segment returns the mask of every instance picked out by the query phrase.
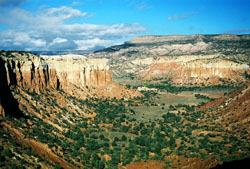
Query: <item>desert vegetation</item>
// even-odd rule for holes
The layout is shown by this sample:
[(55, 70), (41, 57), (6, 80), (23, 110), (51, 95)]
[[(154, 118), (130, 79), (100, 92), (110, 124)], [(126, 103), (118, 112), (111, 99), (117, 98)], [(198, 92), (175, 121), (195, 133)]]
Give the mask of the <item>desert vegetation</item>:
[(225, 162), (250, 158), (249, 143), (249, 114), (250, 110), (249, 101), (250, 96), (249, 77), (249, 44), (248, 36), (235, 36), (228, 40), (222, 39), (229, 36), (209, 35), (195, 35), (187, 38), (170, 36), (158, 42), (154, 38), (147, 41), (147, 37), (140, 37), (124, 44), (115, 46), (89, 54), (80, 59), (44, 58), (26, 52), (12, 51), (0, 51), (0, 57), (0, 153), (0, 168), (86, 168), (105, 169), (136, 168), (140, 166), (146, 168), (172, 168), (208, 169)]
[[(206, 123), (201, 122), (201, 119), (216, 118), (211, 114), (206, 111), (199, 111), (195, 105), (177, 103), (172, 105), (162, 104), (157, 103), (158, 94), (154, 92), (144, 92), (144, 97), (140, 97), (129, 100), (111, 98), (88, 98), (83, 100), (68, 94), (60, 90), (49, 89), (44, 93), (39, 94), (27, 91), (15, 91), (15, 97), (21, 100), (21, 110), (26, 116), (18, 119), (8, 116), (1, 121), (6, 121), (11, 124), (15, 128), (20, 130), (28, 138), (32, 138), (48, 146), (51, 151), (60, 158), (66, 160), (72, 167), (81, 168), (117, 168), (138, 162), (155, 161), (162, 161), (166, 163), (166, 168), (171, 167), (174, 160), (167, 160), (166, 157), (175, 156), (186, 158), (197, 158), (201, 160), (206, 160), (215, 159), (218, 161), (229, 161), (244, 158), (249, 156), (249, 142), (243, 138), (247, 137), (243, 131), (240, 135), (234, 135), (234, 132), (225, 128), (222, 124), (215, 123), (214, 120)], [(2, 149), (1, 158), (18, 158), (18, 153), (23, 159), (17, 162), (13, 161), (12, 166), (18, 166), (22, 165), (26, 166), (35, 164), (37, 166), (45, 165), (58, 167), (59, 163), (54, 163), (50, 160), (44, 161), (42, 157), (27, 148), (21, 149), (23, 145), (14, 141), (14, 139), (9, 138), (7, 139), (2, 139)], [(195, 98), (210, 101), (209, 97), (199, 94), (195, 94)], [(58, 98), (66, 99), (67, 105), (60, 102)], [(1, 130), (2, 135), (8, 135), (5, 130)], [(24, 157), (32, 156), (31, 161)], [(182, 88), (177, 90), (181, 95)], [(144, 115), (138, 112), (141, 109)]]

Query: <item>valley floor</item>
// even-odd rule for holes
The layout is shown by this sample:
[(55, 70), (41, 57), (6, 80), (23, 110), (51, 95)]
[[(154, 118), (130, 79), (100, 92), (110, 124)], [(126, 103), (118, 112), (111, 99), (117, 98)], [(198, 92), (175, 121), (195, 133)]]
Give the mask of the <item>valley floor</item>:
[[(177, 168), (202, 169), (211, 168), (222, 162), (250, 157), (249, 144), (249, 121), (245, 126), (239, 125), (237, 119), (227, 114), (231, 110), (225, 111), (226, 107), (234, 103), (226, 102), (231, 98), (246, 99), (240, 103), (243, 105), (249, 101), (249, 86), (238, 91), (232, 87), (208, 88), (200, 87), (186, 90), (182, 88), (172, 92), (163, 88), (156, 91), (143, 91), (144, 96), (131, 99), (102, 98), (90, 97), (86, 99), (68, 94), (61, 90), (49, 89), (42, 93), (31, 92), (16, 88), (12, 92), (18, 103), (23, 116), (19, 117), (7, 116), (1, 119), (0, 157), (1, 161), (0, 168), (60, 168), (60, 166), (64, 168), (142, 168)], [(249, 106), (245, 106), (244, 111), (249, 118)], [(209, 106), (213, 101), (217, 107)]]

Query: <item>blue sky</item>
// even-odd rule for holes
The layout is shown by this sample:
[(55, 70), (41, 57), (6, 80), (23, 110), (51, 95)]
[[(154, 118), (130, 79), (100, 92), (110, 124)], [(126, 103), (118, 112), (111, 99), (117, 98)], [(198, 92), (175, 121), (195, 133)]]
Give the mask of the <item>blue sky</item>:
[(0, 18), (0, 49), (11, 50), (9, 49), (22, 50), (90, 50), (122, 43), (131, 39), (136, 36), (147, 35), (173, 35), (210, 34), (250, 34), (250, 0), (84, 0), (80, 1), (60, 0), (0, 0), (0, 9), (1, 13)]

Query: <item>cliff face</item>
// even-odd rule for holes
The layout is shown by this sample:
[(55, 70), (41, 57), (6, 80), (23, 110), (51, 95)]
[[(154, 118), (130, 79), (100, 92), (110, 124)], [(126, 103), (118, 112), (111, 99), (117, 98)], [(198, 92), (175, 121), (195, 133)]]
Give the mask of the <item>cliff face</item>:
[(74, 59), (60, 60), (45, 60), (35, 55), (27, 53), (16, 52), (12, 52), (7, 57), (7, 53), (2, 53), (1, 62), (1, 67), (3, 74), (6, 73), (6, 80), (1, 80), (1, 85), (10, 86), (19, 86), (26, 90), (38, 92), (42, 91), (48, 88), (70, 89), (73, 84), (79, 87), (83, 87), (87, 85), (102, 85), (106, 84), (111, 81), (111, 76), (107, 65), (105, 60), (97, 59), (92, 60), (84, 59), (72, 60)]
[(218, 84), (223, 83), (227, 81), (228, 82), (236, 83), (240, 81), (243, 82), (245, 81), (244, 72), (250, 74), (249, 66), (246, 64), (241, 64), (230, 61), (225, 60), (221, 60), (216, 56), (208, 56), (204, 57), (194, 56), (184, 56), (180, 57), (171, 59), (167, 58), (160, 58), (156, 62), (149, 65), (148, 69), (141, 71), (137, 78), (141, 79), (146, 80), (161, 78), (166, 79), (171, 79), (172, 82), (178, 84), (195, 84), (193, 83), (201, 84), (199, 83), (208, 84)]
[(249, 49), (250, 41), (250, 35), (193, 35), (187, 36), (175, 35), (173, 36), (147, 36), (137, 37), (130, 41), (122, 45), (119, 45), (104, 49), (96, 53), (94, 57), (102, 57), (104, 56), (110, 59), (109, 64), (114, 79), (125, 78), (131, 77), (132, 80), (137, 77), (139, 79), (145, 79), (149, 80), (155, 78), (163, 78), (170, 77), (173, 79), (173, 83), (202, 83), (209, 79), (211, 83), (217, 84), (219, 79), (226, 80), (232, 77), (232, 81), (243, 80), (242, 74), (246, 71), (249, 72), (250, 48)]
[(82, 59), (76, 60), (72, 59), (64, 60), (58, 60), (50, 59), (46, 61), (48, 64), (52, 72), (56, 72), (57, 76), (59, 82), (58, 87), (64, 90), (66, 90), (70, 89), (71, 85), (75, 85), (79, 87), (92, 86), (98, 86), (107, 84), (111, 82), (112, 82), (111, 75), (109, 69), (107, 65), (107, 60), (103, 59)]
[(55, 88), (63, 90), (66, 92), (72, 92), (76, 85), (79, 88), (84, 88), (88, 85), (93, 87), (96, 86), (104, 86), (112, 81), (111, 79), (111, 75), (105, 60), (99, 59), (79, 59), (75, 60), (71, 59), (63, 60), (45, 60), (38, 56), (29, 53), (21, 52), (1, 52), (0, 63), (0, 113), (3, 117), (6, 114), (12, 114), (15, 116), (21, 116), (21, 113), (19, 109), (17, 100), (13, 97), (12, 90), (17, 87), (21, 89), (21, 90), (25, 90), (38, 93), (47, 91), (45, 89)]
[(3, 85), (12, 87), (13, 86), (19, 86), (27, 90), (39, 92), (39, 91), (43, 90), (48, 87), (57, 87), (57, 80), (56, 73), (50, 70), (47, 64), (40, 58), (36, 56), (29, 54), (24, 54), (23, 56), (19, 53), (12, 53), (12, 55), (5, 57), (0, 58), (2, 62), (1, 67), (6, 73), (6, 80), (1, 79), (2, 83), (5, 83)]

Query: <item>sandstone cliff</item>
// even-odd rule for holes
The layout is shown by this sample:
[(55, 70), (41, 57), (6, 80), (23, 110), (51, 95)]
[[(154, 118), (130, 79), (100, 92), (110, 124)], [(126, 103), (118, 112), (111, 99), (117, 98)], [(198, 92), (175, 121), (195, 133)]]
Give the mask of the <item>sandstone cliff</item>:
[(6, 113), (16, 116), (21, 116), (21, 111), (19, 110), (18, 103), (11, 92), (15, 88), (21, 88), (21, 90), (25, 90), (38, 93), (43, 92), (51, 88), (64, 90), (66, 92), (72, 92), (76, 85), (79, 88), (83, 88), (87, 85), (96, 86), (100, 86), (105, 85), (111, 82), (111, 76), (105, 61), (103, 61), (100, 59), (95, 59), (61, 60), (50, 60), (46, 61), (40, 57), (29, 53), (23, 52), (5, 52), (1, 52), (0, 63), (0, 114), (4, 117)]
[(163, 79), (170, 80), (174, 83), (179, 84), (192, 84), (194, 83), (199, 84), (203, 83), (204, 84), (222, 84), (226, 82), (229, 82), (233, 83), (242, 82), (246, 81), (244, 76), (245, 72), (250, 74), (250, 70), (248, 64), (242, 64), (236, 63), (232, 61), (218, 59), (218, 56), (214, 55), (208, 56), (183, 56), (176, 58), (161, 57), (153, 63), (151, 63), (147, 69), (139, 73), (138, 78), (145, 80), (155, 79), (159, 78)]
[[(106, 84), (111, 81), (111, 76), (107, 65), (105, 60), (99, 59), (81, 59), (75, 60), (71, 59), (67, 60), (45, 60), (38, 56), (28, 53), (19, 52), (15, 52), (7, 53), (2, 51), (0, 59), (0, 66), (2, 71), (1, 81), (1, 85), (13, 86), (17, 86), (21, 87), (26, 90), (38, 92), (42, 91), (48, 88), (70, 89), (74, 85), (80, 87), (84, 87), (87, 85), (102, 85)], [(2, 79), (5, 75), (6, 79)]]
[(48, 58), (44, 59), (39, 56), (24, 52), (8, 52), (2, 51), (0, 58), (0, 114), (4, 115), (7, 114), (11, 114), (15, 116), (22, 116), (19, 104), (20, 100), (18, 101), (14, 98), (13, 91), (16, 89), (21, 89), (17, 92), (25, 91), (37, 93), (44, 93), (48, 90), (54, 89), (61, 90), (71, 95), (84, 99), (88, 97), (106, 97), (127, 98), (141, 96), (140, 92), (133, 90), (128, 90), (125, 86), (121, 86), (116, 83), (112, 82), (110, 70), (107, 64), (108, 59), (87, 59), (83, 57), (77, 58)]
[(49, 60), (46, 60), (52, 72), (56, 72), (59, 82), (58, 87), (64, 90), (68, 90), (71, 86), (71, 84), (75, 85), (79, 87), (84, 87), (89, 85), (91, 86), (104, 85), (111, 82), (111, 75), (109, 69), (107, 65), (107, 60), (103, 59), (81, 59), (75, 60), (71, 59), (65, 60), (51, 59), (47, 59)]
[(249, 73), (250, 57), (250, 35), (192, 35), (188, 36), (174, 35), (172, 36), (145, 36), (137, 37), (124, 44), (111, 47), (96, 52), (95, 55), (89, 55), (92, 57), (104, 57), (108, 58), (111, 72), (114, 79), (124, 78), (131, 79), (145, 79), (164, 78), (167, 76), (173, 76), (173, 83), (190, 83), (194, 84), (200, 81), (200, 83), (209, 78), (211, 83), (219, 84), (218, 79), (225, 81), (232, 77), (232, 83), (245, 78), (241, 76), (245, 71)]
[[(27, 90), (34, 91), (38, 92), (45, 89), (45, 88), (52, 87), (56, 88), (58, 85), (58, 80), (56, 74), (56, 72), (50, 70), (46, 62), (38, 56), (27, 53), (17, 52), (2, 52), (1, 54), (0, 61), (0, 66), (2, 70), (1, 83), (1, 85), (12, 87), (17, 86), (19, 86)], [(4, 78), (2, 77), (7, 76)]]

